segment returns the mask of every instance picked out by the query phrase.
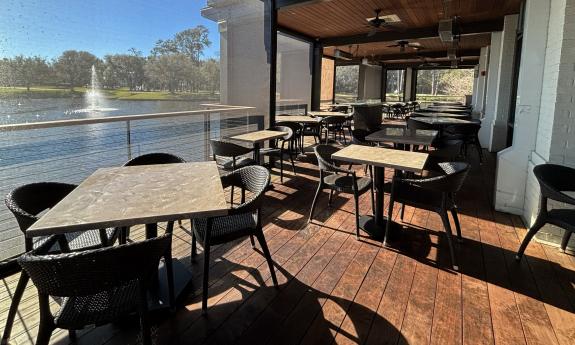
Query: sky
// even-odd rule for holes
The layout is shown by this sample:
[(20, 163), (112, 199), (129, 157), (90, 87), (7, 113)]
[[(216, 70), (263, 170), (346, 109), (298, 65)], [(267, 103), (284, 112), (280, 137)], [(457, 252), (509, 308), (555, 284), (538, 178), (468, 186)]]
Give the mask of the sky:
[(108, 54), (127, 53), (130, 48), (135, 48), (147, 56), (157, 40), (171, 38), (178, 32), (201, 24), (209, 28), (212, 45), (205, 52), (205, 57), (213, 57), (219, 55), (219, 35), (216, 23), (201, 17), (200, 11), (206, 4), (206, 0), (0, 0), (0, 58), (19, 55), (44, 57), (51, 59), (58, 57), (63, 51), (71, 49), (88, 51), (101, 58)]

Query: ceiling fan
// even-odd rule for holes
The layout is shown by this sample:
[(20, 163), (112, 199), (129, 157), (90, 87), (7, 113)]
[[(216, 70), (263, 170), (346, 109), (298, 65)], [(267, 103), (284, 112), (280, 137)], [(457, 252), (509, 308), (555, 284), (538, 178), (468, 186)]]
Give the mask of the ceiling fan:
[(403, 40), (399, 40), (396, 44), (390, 45), (388, 46), (389, 48), (398, 47), (400, 48), (400, 52), (405, 52), (407, 47), (415, 49), (417, 51), (424, 49), (425, 49), (421, 44), (417, 42), (413, 43)]
[(396, 30), (400, 30), (402, 28), (397, 27), (397, 23), (400, 22), (399, 16), (395, 15), (380, 16), (382, 9), (376, 9), (375, 12), (376, 16), (373, 18), (367, 18), (368, 23), (367, 27), (371, 29), (367, 35), (368, 37), (372, 37), (377, 33), (379, 29), (384, 28), (391, 28)]

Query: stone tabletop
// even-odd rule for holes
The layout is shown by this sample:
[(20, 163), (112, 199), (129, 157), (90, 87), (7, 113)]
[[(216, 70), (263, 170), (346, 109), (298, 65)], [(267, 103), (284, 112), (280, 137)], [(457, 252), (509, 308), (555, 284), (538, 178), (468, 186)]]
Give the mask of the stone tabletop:
[(400, 128), (398, 127), (388, 127), (366, 136), (366, 141), (381, 142), (390, 142), (398, 144), (419, 145), (430, 145), (439, 133), (435, 130), (419, 130), (408, 129), (405, 127)]
[(319, 123), (319, 119), (310, 116), (298, 115), (279, 115), (277, 116), (276, 117), (276, 122), (286, 122), (305, 123)]
[(429, 107), (424, 109), (420, 109), (419, 111), (424, 112), (439, 112), (458, 113), (471, 113), (471, 110), (467, 109), (448, 107)]
[(340, 112), (319, 111), (318, 111), (311, 111), (313, 112), (308, 112), (309, 115), (316, 117), (321, 117), (338, 116), (347, 117), (351, 115), (352, 114), (347, 114)]
[(474, 122), (466, 120), (458, 119), (458, 118), (436, 117), (412, 117), (413, 120), (425, 123), (432, 125), (443, 125), (464, 124), (473, 124)]
[(84, 181), (80, 185), (27, 230), (26, 235), (30, 237), (104, 228), (129, 226), (202, 217), (222, 216), (227, 214), (227, 205), (216, 162), (190, 163), (104, 168), (98, 170)]
[(280, 138), (288, 134), (287, 132), (276, 131), (270, 130), (262, 130), (239, 135), (231, 137), (229, 139), (243, 142), (254, 143), (259, 143), (275, 139)]
[(419, 173), (422, 172), (428, 157), (427, 153), (414, 152), (376, 147), (357, 145), (350, 145), (333, 154), (332, 158), (340, 161), (377, 166)]

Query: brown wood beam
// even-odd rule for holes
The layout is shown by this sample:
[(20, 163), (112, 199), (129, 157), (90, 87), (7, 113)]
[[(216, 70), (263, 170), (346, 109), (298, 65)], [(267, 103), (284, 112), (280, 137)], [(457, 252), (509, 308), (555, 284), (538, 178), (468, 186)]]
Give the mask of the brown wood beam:
[[(445, 69), (451, 67), (451, 61), (431, 62), (438, 65), (434, 66), (422, 66), (424, 63), (421, 61), (411, 61), (409, 62), (402, 63), (384, 64), (383, 66), (388, 69), (401, 69), (409, 67), (416, 68), (419, 70), (432, 69)], [(473, 68), (479, 63), (479, 59), (475, 60), (467, 60), (458, 63), (458, 69), (466, 69)]]
[[(418, 57), (429, 58), (438, 58), (447, 57), (447, 51), (429, 51), (431, 52), (420, 51), (417, 55), (413, 52), (407, 53), (393, 54), (377, 55), (372, 57), (370, 56), (363, 56), (373, 60), (383, 62), (391, 60), (402, 60), (417, 59)], [(457, 58), (464, 57), (480, 57), (480, 49), (467, 49), (465, 50), (457, 50)], [(359, 57), (348, 62), (351, 64), (356, 64), (360, 63), (363, 57)]]
[[(389, 31), (379, 32), (369, 38), (366, 34), (319, 39), (324, 47), (333, 46), (343, 46), (353, 44), (357, 44), (379, 42), (387, 42), (401, 40), (421, 39), (438, 37), (438, 26), (436, 25), (431, 27), (411, 29), (403, 31)], [(503, 29), (503, 19), (499, 19), (489, 21), (470, 23), (463, 23), (459, 25), (459, 33), (462, 35), (470, 35), (500, 31)]]
[(277, 10), (281, 9), (292, 8), (302, 6), (310, 5), (316, 3), (332, 1), (330, 0), (275, 0)]

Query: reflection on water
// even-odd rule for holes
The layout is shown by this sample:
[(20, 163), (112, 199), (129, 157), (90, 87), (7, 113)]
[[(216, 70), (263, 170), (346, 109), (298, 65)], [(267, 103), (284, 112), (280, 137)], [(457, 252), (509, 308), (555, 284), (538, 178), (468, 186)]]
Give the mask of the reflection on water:
[(75, 98), (57, 98), (35, 99), (19, 98), (21, 99), (0, 99), (0, 125), (61, 120), (89, 118), (122, 115), (140, 114), (164, 112), (185, 111), (200, 109), (200, 104), (211, 102), (175, 101), (138, 101), (116, 100), (107, 100), (106, 105), (107, 111), (90, 111), (78, 112), (82, 109), (86, 110), (85, 100), (79, 96)]

